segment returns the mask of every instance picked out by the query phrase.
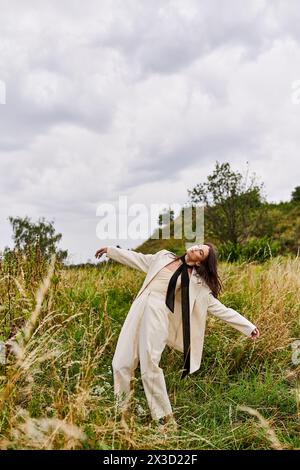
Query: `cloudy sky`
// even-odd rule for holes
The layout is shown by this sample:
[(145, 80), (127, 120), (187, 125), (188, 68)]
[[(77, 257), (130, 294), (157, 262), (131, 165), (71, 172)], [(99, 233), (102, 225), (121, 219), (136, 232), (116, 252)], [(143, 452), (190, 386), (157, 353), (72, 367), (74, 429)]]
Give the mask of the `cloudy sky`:
[(267, 200), (277, 202), (290, 199), (291, 192), (300, 182), (300, 105), (297, 93), (300, 77), (300, 10), (298, 1), (228, 0), (86, 0), (40, 1), (0, 0), (0, 250), (13, 244), (7, 216), (29, 216), (35, 222), (41, 217), (54, 221), (55, 228), (64, 235), (60, 247), (69, 250), (71, 263), (93, 259), (96, 249), (109, 244), (135, 248), (152, 232), (142, 233), (139, 239), (102, 238), (99, 224), (104, 204), (125, 215), (119, 204), (120, 197), (126, 199), (128, 208), (136, 204), (144, 205), (150, 215), (150, 205), (181, 205), (188, 201), (187, 190), (204, 181), (213, 170), (216, 162), (230, 162), (233, 169), (245, 173), (249, 161), (249, 171), (256, 174), (260, 182), (264, 182)]

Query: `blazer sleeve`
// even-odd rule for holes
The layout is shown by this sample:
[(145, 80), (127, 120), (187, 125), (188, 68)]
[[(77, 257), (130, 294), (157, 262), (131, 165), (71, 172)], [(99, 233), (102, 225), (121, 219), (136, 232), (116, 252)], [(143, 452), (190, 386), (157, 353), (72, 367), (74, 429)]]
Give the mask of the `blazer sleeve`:
[(250, 337), (252, 332), (256, 327), (256, 326), (238, 312), (231, 308), (227, 307), (223, 304), (210, 292), (208, 296), (208, 307), (207, 309), (208, 313), (212, 314), (227, 323), (231, 326), (247, 336)]
[(107, 246), (107, 256), (112, 259), (120, 263), (136, 269), (147, 273), (150, 265), (154, 258), (156, 254), (145, 254), (139, 253), (129, 249), (124, 249), (113, 246)]

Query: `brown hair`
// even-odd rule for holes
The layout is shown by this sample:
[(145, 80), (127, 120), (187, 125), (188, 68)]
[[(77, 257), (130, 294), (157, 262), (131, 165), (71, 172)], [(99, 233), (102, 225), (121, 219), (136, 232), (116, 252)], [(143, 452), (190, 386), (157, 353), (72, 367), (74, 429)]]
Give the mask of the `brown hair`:
[[(200, 266), (195, 265), (197, 276), (203, 279), (211, 290), (214, 296), (217, 298), (219, 294), (223, 287), (222, 283), (217, 271), (217, 251), (215, 247), (212, 243), (205, 243), (204, 244), (209, 246), (209, 253), (207, 257), (201, 262)], [(180, 255), (176, 256), (174, 253), (175, 256), (174, 261), (179, 259), (184, 255)]]

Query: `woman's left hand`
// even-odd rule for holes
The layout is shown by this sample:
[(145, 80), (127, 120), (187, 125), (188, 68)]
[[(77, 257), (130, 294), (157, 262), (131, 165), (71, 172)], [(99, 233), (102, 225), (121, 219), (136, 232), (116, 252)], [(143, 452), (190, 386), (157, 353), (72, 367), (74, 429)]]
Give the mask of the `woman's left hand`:
[(259, 332), (258, 328), (256, 328), (252, 331), (251, 336), (251, 338), (254, 340), (258, 338), (260, 336), (260, 332)]

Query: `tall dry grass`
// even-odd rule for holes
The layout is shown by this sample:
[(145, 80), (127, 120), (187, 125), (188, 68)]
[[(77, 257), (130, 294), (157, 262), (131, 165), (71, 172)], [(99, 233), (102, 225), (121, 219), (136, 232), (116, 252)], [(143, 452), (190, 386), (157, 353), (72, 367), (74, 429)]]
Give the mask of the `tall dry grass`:
[(114, 405), (111, 362), (118, 335), (126, 314), (143, 279), (143, 274), (113, 263), (108, 263), (94, 268), (66, 269), (57, 265), (54, 257), (45, 267), (44, 271), (30, 280), (27, 275), (26, 259), (19, 260), (17, 269), (8, 271), (7, 266), (0, 266), (1, 326), (1, 340), (6, 342), (7, 352), (6, 363), (0, 366), (0, 449), (73, 449), (82, 448), (115, 449), (144, 448), (148, 449), (169, 448), (226, 449), (270, 448), (274, 449), (299, 448), (299, 365), (292, 362), (292, 343), (299, 338), (300, 290), (300, 259), (278, 257), (262, 265), (253, 263), (238, 265), (220, 264), (220, 270), (225, 289), (220, 300), (239, 311), (257, 325), (262, 336), (255, 342), (213, 317), (208, 317), (203, 359), (199, 373), (183, 382), (178, 381), (181, 358), (180, 352), (166, 349), (162, 360), (171, 401), (179, 426), (179, 431), (166, 432), (149, 424), (149, 414), (138, 371), (131, 403), (126, 419), (117, 413)]

